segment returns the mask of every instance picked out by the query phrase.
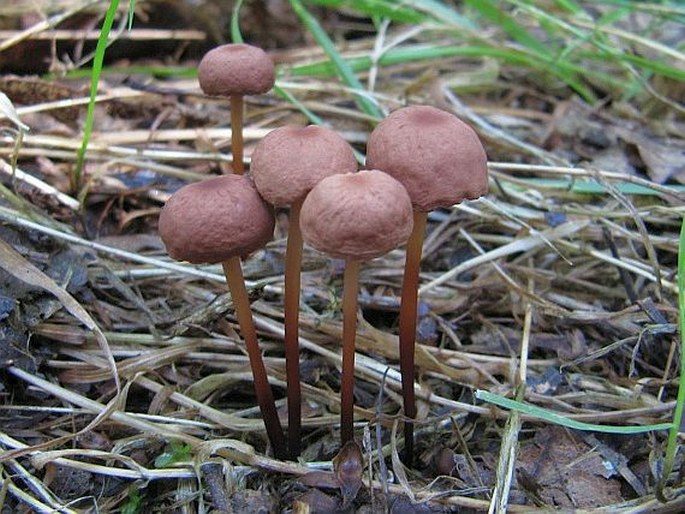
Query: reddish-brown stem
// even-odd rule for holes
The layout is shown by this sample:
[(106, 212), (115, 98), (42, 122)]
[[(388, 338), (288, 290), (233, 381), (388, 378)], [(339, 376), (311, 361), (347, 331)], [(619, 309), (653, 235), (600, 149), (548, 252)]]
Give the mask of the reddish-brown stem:
[(224, 272), (231, 295), (235, 311), (240, 327), (241, 334), (245, 342), (252, 371), (256, 396), (265, 425), (268, 437), (272, 445), (276, 458), (285, 459), (287, 455), (285, 439), (279, 418), (277, 413), (271, 388), (268, 382), (266, 370), (258, 343), (256, 330), (253, 319), (248, 295), (245, 285), (239, 256), (233, 257), (222, 263)]
[(284, 317), (285, 333), (284, 341), (285, 347), (288, 406), (288, 445), (291, 458), (297, 458), (301, 451), (301, 395), (299, 361), (299, 325), (300, 287), (301, 264), (303, 247), (303, 241), (299, 222), (302, 199), (293, 203), (290, 210), (290, 214), (285, 261)]
[[(259, 346), (248, 295), (246, 290), (239, 256), (223, 262), (224, 272), (232, 298), (241, 333), (246, 345), (253, 376), (255, 392), (267, 433), (276, 457), (284, 460), (287, 456), (286, 441), (276, 409), (273, 394), (270, 386)], [(242, 95), (231, 95), (230, 99), (231, 109), (231, 133), (232, 169), (234, 173), (240, 175), (244, 174), (243, 149), (243, 112), (244, 104)]]
[(341, 446), (353, 439), (354, 395), (354, 382), (355, 352), (357, 321), (357, 301), (359, 286), (359, 277), (360, 261), (353, 259), (346, 259), (343, 286), (343, 324), (342, 347), (342, 370), (341, 393)]
[(420, 265), (427, 217), (427, 213), (414, 211), (414, 224), (412, 232), (407, 243), (405, 266), (401, 297), (399, 324), (399, 346), (404, 412), (407, 419), (404, 426), (405, 446), (405, 463), (411, 466), (413, 459), (414, 427), (413, 421), (417, 414), (414, 386), (414, 365), (415, 339), (417, 322), (418, 288)]
[(231, 95), (230, 99), (231, 109), (231, 150), (233, 158), (232, 163), (233, 172), (236, 174), (244, 174), (243, 149), (243, 114), (244, 104), (242, 95)]

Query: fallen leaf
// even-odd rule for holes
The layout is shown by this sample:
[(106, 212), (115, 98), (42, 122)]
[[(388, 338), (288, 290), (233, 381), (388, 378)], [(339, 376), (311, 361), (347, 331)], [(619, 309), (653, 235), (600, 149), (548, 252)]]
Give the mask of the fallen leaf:
[(362, 485), (362, 476), (364, 468), (364, 461), (361, 449), (355, 441), (348, 441), (333, 459), (334, 474), (339, 486), (343, 498), (342, 507), (344, 509), (352, 503), (356, 497), (358, 492)]
[(637, 132), (620, 128), (615, 130), (622, 139), (636, 147), (640, 157), (647, 169), (648, 176), (655, 182), (662, 184), (670, 180), (675, 180), (681, 183), (685, 183), (685, 143), (664, 137), (658, 137), (642, 132)]
[(535, 497), (529, 498), (535, 502), (542, 502), (546, 505), (553, 505), (559, 508), (585, 508), (609, 505), (622, 501), (621, 488), (621, 481), (614, 478), (605, 478), (606, 469), (604, 459), (591, 447), (571, 437), (565, 429), (558, 427), (549, 427), (538, 430), (534, 443), (522, 445), (519, 452), (518, 473), (524, 482), (519, 486), (529, 494), (533, 493)]

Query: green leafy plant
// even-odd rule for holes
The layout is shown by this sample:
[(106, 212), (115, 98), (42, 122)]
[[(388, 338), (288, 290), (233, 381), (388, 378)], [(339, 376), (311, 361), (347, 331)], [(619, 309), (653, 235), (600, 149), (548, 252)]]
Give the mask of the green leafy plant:
[(140, 513), (142, 509), (142, 505), (144, 497), (142, 496), (139, 488), (135, 486), (131, 486), (128, 490), (128, 496), (126, 502), (122, 506), (120, 510), (121, 514), (136, 514)]
[(154, 466), (157, 468), (167, 467), (182, 462), (186, 462), (190, 460), (192, 447), (177, 440), (172, 440), (165, 448), (163, 452), (154, 459)]

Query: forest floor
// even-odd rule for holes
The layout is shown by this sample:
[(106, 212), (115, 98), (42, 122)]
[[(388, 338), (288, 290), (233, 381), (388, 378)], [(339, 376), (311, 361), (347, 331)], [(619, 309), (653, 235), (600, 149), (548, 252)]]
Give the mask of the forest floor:
[[(126, 28), (128, 1), (117, 12), (94, 107), (92, 133), (82, 167), (78, 157), (85, 133), (94, 47), (110, 2), (19, 0), (0, 6), (0, 164), (0, 512), (184, 512), (544, 512), (682, 512), (685, 508), (683, 451), (670, 460), (663, 456), (683, 439), (670, 437), (680, 378), (678, 255), (685, 204), (685, 8), (676, 2), (511, 0), (454, 2), (362, 0), (305, 2), (310, 18), (299, 1), (245, 1), (237, 21), (245, 41), (265, 47), (277, 64), (277, 87), (266, 95), (246, 97), (245, 138), (247, 163), (255, 144), (270, 130), (288, 124), (321, 123), (337, 131), (363, 156), (369, 132), (383, 116), (402, 105), (429, 104), (454, 113), (477, 129), (489, 156), (490, 192), (485, 198), (430, 213), (423, 254), (416, 356), (418, 411), (415, 463), (402, 465), (402, 404), (397, 335), (404, 248), (362, 264), (355, 395), (355, 433), (366, 462), (359, 490), (348, 491), (330, 465), (339, 450), (342, 263), (305, 247), (300, 322), (304, 428), (302, 457), (296, 462), (274, 459), (256, 404), (250, 370), (220, 266), (195, 266), (170, 260), (156, 230), (160, 208), (178, 187), (231, 169), (229, 101), (203, 96), (195, 76), (198, 61), (209, 48), (230, 39), (231, 2), (137, 0), (131, 29)], [(283, 329), (283, 264), (289, 211), (278, 209), (275, 239), (243, 262), (259, 336), (280, 413), (287, 421)], [(326, 54), (316, 27), (322, 28), (334, 45)]]

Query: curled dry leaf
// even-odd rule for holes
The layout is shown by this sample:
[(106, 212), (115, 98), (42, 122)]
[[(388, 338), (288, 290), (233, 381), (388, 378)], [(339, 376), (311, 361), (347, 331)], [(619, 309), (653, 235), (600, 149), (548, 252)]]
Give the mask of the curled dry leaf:
[(347, 441), (343, 446), (337, 455), (333, 459), (334, 474), (339, 486), (343, 498), (342, 507), (344, 510), (356, 497), (358, 492), (362, 485), (362, 476), (364, 468), (364, 459), (360, 446), (354, 441)]
[(629, 130), (617, 127), (616, 131), (622, 139), (636, 147), (640, 157), (647, 169), (648, 176), (654, 181), (661, 184), (674, 180), (681, 183), (685, 183), (685, 144), (673, 138), (659, 137), (644, 130)]

